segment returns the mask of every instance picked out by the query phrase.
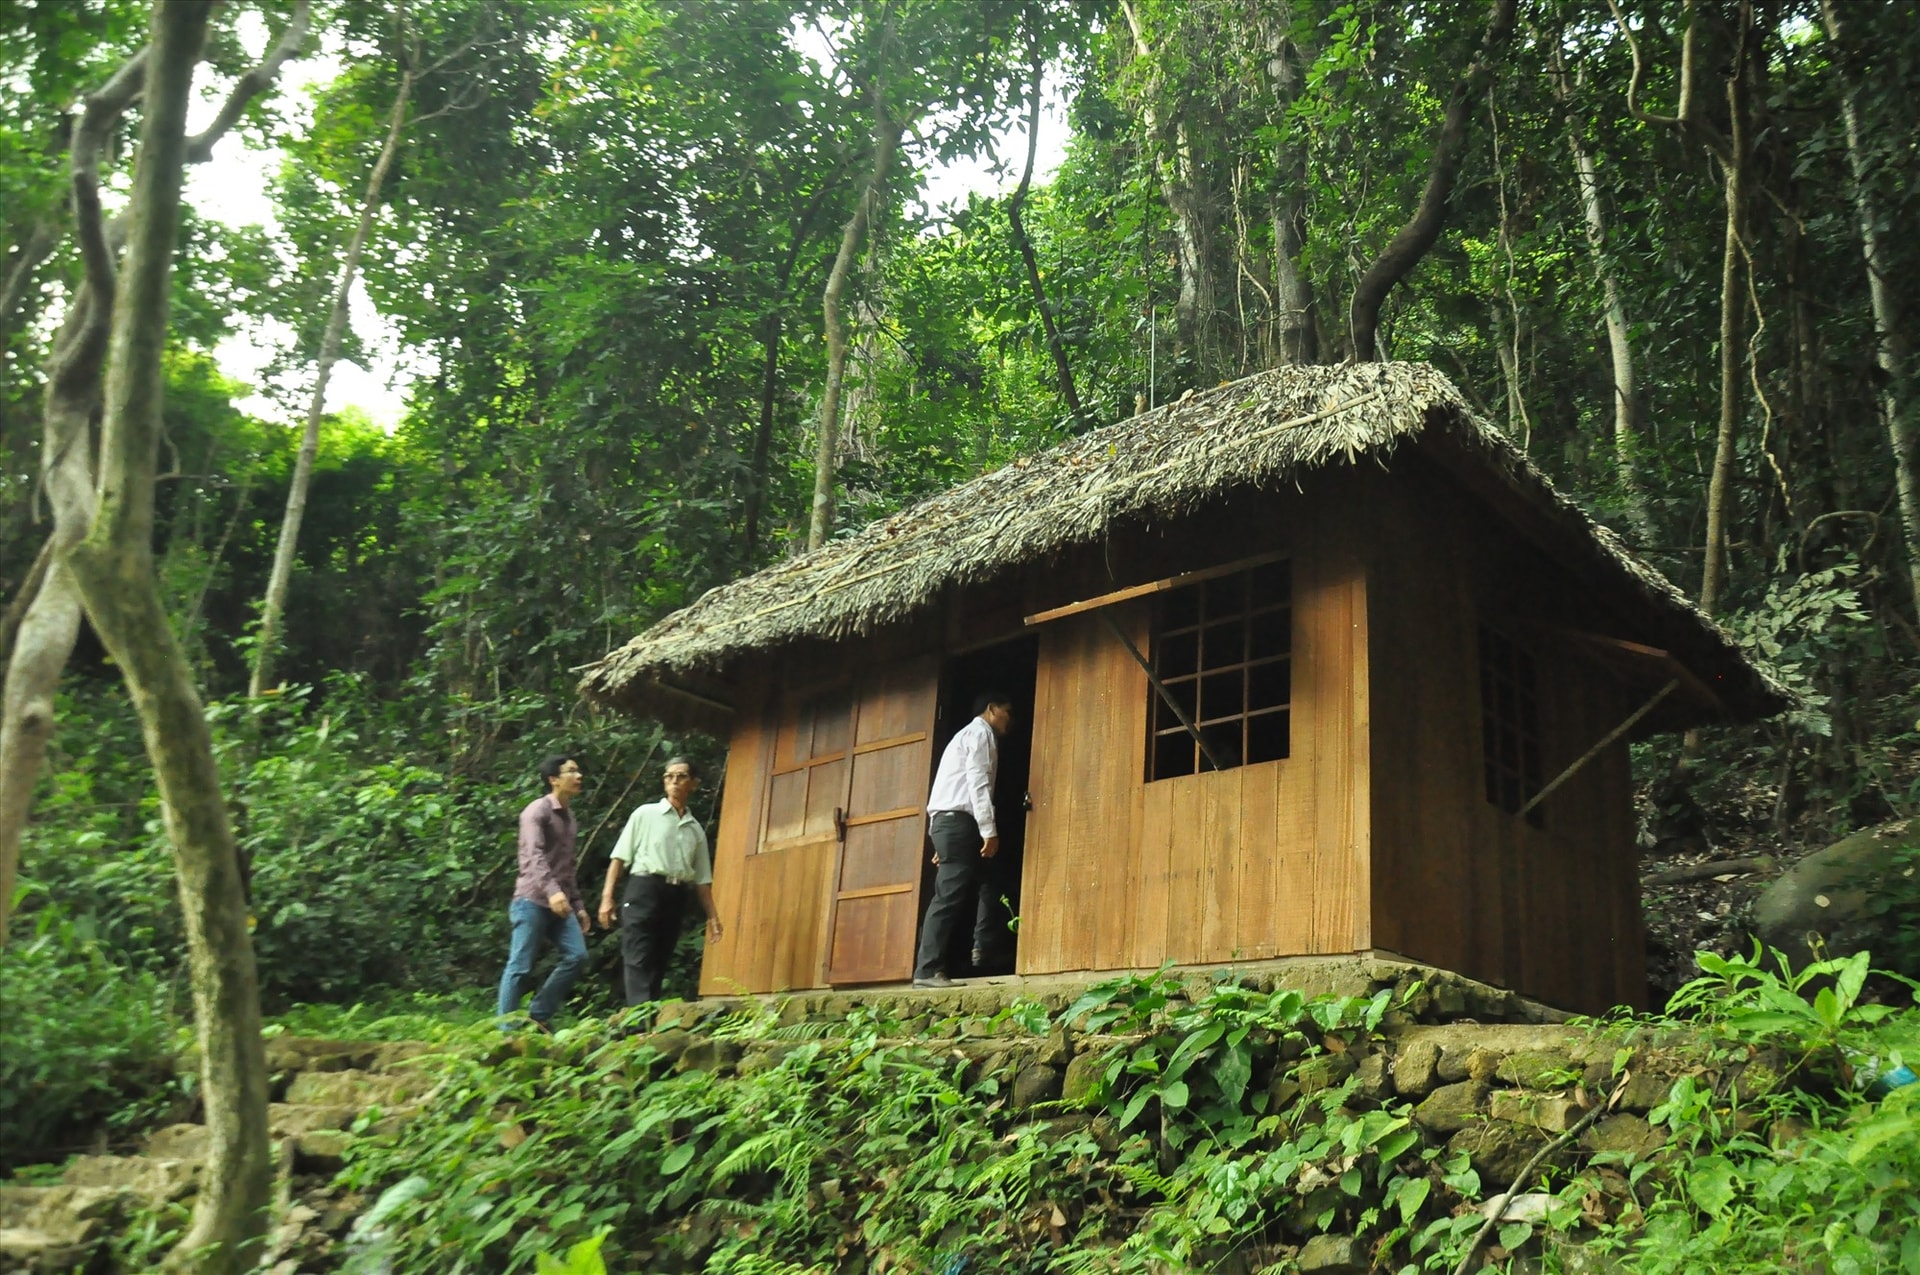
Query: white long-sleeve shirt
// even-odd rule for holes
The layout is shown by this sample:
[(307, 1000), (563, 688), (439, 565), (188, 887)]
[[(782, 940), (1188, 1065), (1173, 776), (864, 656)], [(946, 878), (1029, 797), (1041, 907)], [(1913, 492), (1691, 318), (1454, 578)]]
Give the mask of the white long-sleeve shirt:
[(997, 836), (992, 796), (997, 767), (997, 736), (984, 718), (976, 717), (953, 736), (942, 755), (927, 803), (928, 816), (944, 812), (965, 813), (973, 816), (983, 839)]

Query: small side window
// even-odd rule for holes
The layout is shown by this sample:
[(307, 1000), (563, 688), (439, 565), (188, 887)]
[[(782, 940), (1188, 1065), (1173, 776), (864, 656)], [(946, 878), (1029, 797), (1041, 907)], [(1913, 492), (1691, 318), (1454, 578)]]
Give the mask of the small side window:
[[(1479, 634), (1479, 658), (1483, 735), (1483, 754), (1486, 800), (1512, 815), (1519, 812), (1543, 786), (1541, 742), (1536, 674), (1532, 656), (1506, 637), (1482, 625)], [(1536, 806), (1525, 816), (1532, 827), (1544, 827), (1544, 807)]]

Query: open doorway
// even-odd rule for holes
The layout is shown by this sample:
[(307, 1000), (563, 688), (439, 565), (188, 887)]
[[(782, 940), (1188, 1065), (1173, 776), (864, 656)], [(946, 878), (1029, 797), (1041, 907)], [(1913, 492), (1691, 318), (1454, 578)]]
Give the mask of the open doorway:
[[(933, 753), (935, 767), (951, 737), (972, 718), (974, 697), (989, 691), (1001, 691), (1012, 699), (1013, 721), (999, 743), (994, 802), (1001, 847), (994, 860), (986, 861), (979, 894), (988, 910), (986, 932), (989, 936), (978, 967), (971, 962), (975, 925), (956, 925), (945, 967), (959, 977), (1011, 973), (1015, 967), (1017, 931), (1013, 920), (1019, 916), (1027, 801), (1032, 745), (1032, 718), (1038, 659), (1038, 638), (1035, 634), (950, 656), (943, 667)], [(934, 870), (929, 863), (925, 868), (922, 897), (931, 898)]]

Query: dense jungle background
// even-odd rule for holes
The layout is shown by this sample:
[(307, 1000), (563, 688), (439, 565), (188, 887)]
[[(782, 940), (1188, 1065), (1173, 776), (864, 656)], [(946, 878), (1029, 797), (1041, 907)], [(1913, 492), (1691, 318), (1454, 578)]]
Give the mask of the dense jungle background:
[[(227, 809), (248, 867), (261, 995), (270, 1015), (316, 1005), (484, 1009), (503, 954), (516, 808), (538, 793), (535, 762), (558, 749), (585, 763), (583, 881), (598, 881), (619, 823), (676, 748), (718, 764), (722, 745), (586, 709), (573, 671), (709, 588), (1036, 449), (1222, 380), (1285, 363), (1387, 358), (1434, 362), (1568, 492), (1768, 660), (1804, 703), (1782, 720), (1639, 747), (1645, 864), (1802, 853), (1920, 810), (1920, 404), (1910, 367), (1920, 253), (1920, 6), (1861, 0), (268, 0), (217, 10), (199, 90), (216, 104), (292, 25), (307, 89), (267, 76), (212, 145), (277, 152), (270, 226), (232, 225), (188, 200), (176, 260), (153, 544), (166, 608), (206, 699)], [(87, 623), (69, 646), (43, 747), (26, 725), (19, 639), (48, 571), (63, 331), (87, 285), (69, 197), (87, 106), (148, 37), (144, 4), (75, 0), (0, 8), (0, 658), (10, 658), (6, 772), (20, 868), (0, 971), (0, 1159), (53, 1153), (169, 1100), (150, 1083), (188, 1007), (181, 913), (154, 779), (120, 669)], [(1648, 896), (1659, 991), (1697, 974), (1693, 949), (1742, 945), (1742, 887), (1707, 881)], [(417, 372), (397, 427), (319, 408), (336, 361), (367, 360), (373, 312)], [(280, 333), (265, 410), (213, 358), (233, 331)], [(138, 102), (95, 139), (109, 217), (128, 197)], [(924, 183), (953, 163), (986, 156), (1018, 185), (930, 208)], [(1039, 175), (1030, 138), (1045, 103), (1066, 112), (1064, 159)], [(616, 944), (599, 933), (581, 1008), (610, 1007)]]

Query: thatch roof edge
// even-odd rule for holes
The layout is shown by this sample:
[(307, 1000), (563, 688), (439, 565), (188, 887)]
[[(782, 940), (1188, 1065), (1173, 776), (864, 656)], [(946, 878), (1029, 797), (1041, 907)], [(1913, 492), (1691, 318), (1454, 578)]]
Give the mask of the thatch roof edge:
[(1766, 716), (1791, 704), (1791, 695), (1658, 571), (1636, 559), (1617, 536), (1560, 493), (1509, 439), (1473, 413), (1448, 378), (1423, 363), (1279, 369), (1243, 379), (1095, 431), (936, 495), (839, 541), (711, 590), (584, 670), (579, 689), (594, 701), (716, 730), (726, 719), (717, 709), (693, 712), (683, 695), (665, 703), (652, 686), (694, 683), (749, 651), (864, 634), (934, 606), (948, 589), (982, 582), (1003, 570), (1093, 542), (1117, 519), (1172, 519), (1239, 487), (1274, 488), (1331, 464), (1389, 456), (1401, 443), (1442, 436), (1461, 446), (1499, 481), (1560, 530), (1567, 550), (1632, 586), (1695, 659), (1706, 659), (1734, 677), (1738, 716)]

